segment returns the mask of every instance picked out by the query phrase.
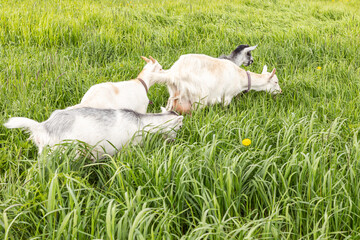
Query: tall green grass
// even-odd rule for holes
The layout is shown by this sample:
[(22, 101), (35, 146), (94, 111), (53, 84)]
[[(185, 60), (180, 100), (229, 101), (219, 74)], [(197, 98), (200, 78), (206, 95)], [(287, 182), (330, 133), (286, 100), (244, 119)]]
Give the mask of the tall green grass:
[[(51, 112), (77, 103), (90, 86), (104, 81), (121, 81), (135, 78), (145, 64), (139, 57), (152, 55), (167, 69), (184, 53), (200, 53), (215, 56), (232, 51), (239, 44), (259, 45), (253, 53), (255, 63), (246, 69), (259, 73), (264, 64), (276, 68), (283, 94), (273, 97), (263, 92), (252, 92), (238, 97), (227, 107), (217, 105), (198, 110), (187, 116), (175, 142), (167, 144), (160, 135), (147, 137), (142, 145), (125, 147), (117, 155), (94, 162), (76, 156), (79, 145), (39, 156), (35, 145), (27, 140), (28, 135), (18, 130), (8, 130), (0, 125), (0, 236), (4, 239), (358, 239), (360, 235), (360, 141), (359, 137), (360, 41), (360, 2), (356, 0), (342, 1), (230, 1), (203, 0), (199, 1), (39, 1), (0, 1), (0, 122), (4, 123), (10, 116), (22, 116), (42, 121), (48, 118)], [(165, 86), (157, 85), (151, 88), (149, 93), (154, 105), (149, 107), (149, 112), (158, 112), (160, 107), (165, 105), (168, 95)], [(240, 143), (245, 138), (252, 139), (252, 144), (247, 148)]]

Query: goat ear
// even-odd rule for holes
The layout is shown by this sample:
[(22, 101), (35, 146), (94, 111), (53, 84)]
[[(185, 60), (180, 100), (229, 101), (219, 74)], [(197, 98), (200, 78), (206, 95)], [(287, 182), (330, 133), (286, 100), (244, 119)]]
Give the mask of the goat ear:
[(162, 113), (169, 112), (165, 109), (167, 108), (161, 107), (161, 108)]
[(245, 48), (246, 53), (247, 52), (252, 51), (256, 49), (257, 45), (253, 46)]
[(267, 65), (264, 65), (263, 69), (261, 74), (263, 74), (267, 73)]
[(155, 63), (157, 61), (151, 56), (148, 57), (151, 59), (152, 63)]
[(141, 56), (142, 59), (148, 63), (150, 62), (150, 59), (147, 58), (143, 56)]
[(276, 69), (277, 68), (274, 68), (271, 73), (270, 78), (270, 79), (275, 75)]

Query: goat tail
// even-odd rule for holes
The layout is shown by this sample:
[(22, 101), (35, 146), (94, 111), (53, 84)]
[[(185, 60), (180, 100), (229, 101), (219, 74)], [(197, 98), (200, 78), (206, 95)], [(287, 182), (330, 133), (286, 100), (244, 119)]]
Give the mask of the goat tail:
[(11, 117), (4, 125), (5, 127), (10, 129), (17, 128), (24, 128), (31, 131), (38, 127), (40, 124), (40, 123), (34, 120), (28, 118), (22, 117)]

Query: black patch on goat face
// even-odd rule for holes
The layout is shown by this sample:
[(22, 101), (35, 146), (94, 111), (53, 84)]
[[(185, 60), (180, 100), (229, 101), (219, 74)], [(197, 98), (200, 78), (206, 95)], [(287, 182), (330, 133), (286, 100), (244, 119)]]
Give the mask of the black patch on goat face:
[(231, 57), (232, 55), (233, 57), (237, 55), (242, 52), (245, 48), (249, 47), (249, 45), (240, 45), (231, 53)]
[(244, 65), (244, 66), (248, 66), (253, 63), (253, 60), (251, 55), (251, 51), (246, 51), (244, 50), (250, 46), (248, 45), (239, 45), (234, 51), (233, 50), (229, 56), (223, 55), (220, 56), (219, 59), (224, 59), (232, 61), (234, 63), (239, 66)]

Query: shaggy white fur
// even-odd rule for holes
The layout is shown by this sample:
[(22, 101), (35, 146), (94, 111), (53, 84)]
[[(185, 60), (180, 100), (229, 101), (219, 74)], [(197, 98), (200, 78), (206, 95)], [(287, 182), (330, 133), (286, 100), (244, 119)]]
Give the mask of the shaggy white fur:
[[(169, 70), (164, 70), (159, 73), (151, 73), (150, 80), (167, 84), (170, 96), (166, 109), (169, 110), (175, 110), (182, 113), (188, 112), (196, 106), (200, 107), (217, 103), (222, 103), (227, 106), (231, 101), (233, 97), (248, 88), (248, 78), (245, 70), (242, 69), (232, 62), (227, 60), (214, 58), (206, 55), (196, 54), (188, 54), (180, 57)], [(278, 83), (278, 79), (275, 73), (275, 69), (270, 73), (267, 72), (267, 68), (265, 65), (262, 74), (249, 73), (251, 78), (251, 90), (260, 91), (266, 91), (275, 94), (283, 92)]]

